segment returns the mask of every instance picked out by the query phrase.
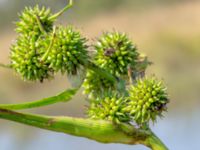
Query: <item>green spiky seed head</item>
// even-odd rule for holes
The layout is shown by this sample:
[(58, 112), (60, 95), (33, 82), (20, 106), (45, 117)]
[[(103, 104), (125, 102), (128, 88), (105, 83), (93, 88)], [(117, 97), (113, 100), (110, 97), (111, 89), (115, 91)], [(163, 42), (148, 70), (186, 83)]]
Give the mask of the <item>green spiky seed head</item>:
[(112, 90), (116, 89), (116, 83), (111, 81), (107, 79), (103, 76), (100, 75), (96, 73), (92, 70), (87, 70), (86, 76), (83, 83), (84, 90), (84, 94), (88, 94), (90, 98), (95, 98), (95, 97), (103, 95), (106, 91)]
[(138, 54), (135, 45), (133, 45), (132, 41), (130, 41), (126, 34), (117, 32), (107, 32), (109, 33), (104, 33), (102, 37), (100, 38), (95, 46), (96, 51), (95, 62), (97, 65), (107, 70), (112, 74), (116, 76), (127, 75), (127, 70), (128, 66), (133, 67), (133, 69), (136, 64), (136, 60), (138, 56)]
[(54, 69), (52, 70), (58, 71), (62, 71), (60, 72), (70, 74), (74, 75), (77, 74), (78, 69), (82, 66), (86, 65), (86, 64), (88, 60), (88, 56), (86, 43), (86, 39), (81, 36), (81, 34), (72, 27), (71, 26), (65, 27), (64, 27), (61, 26), (56, 29), (55, 38), (53, 42), (53, 45), (47, 59), (48, 63), (50, 63), (50, 67)]
[(16, 24), (17, 26), (16, 31), (19, 33), (25, 34), (34, 35), (37, 37), (41, 35), (42, 33), (42, 32), (38, 23), (38, 19), (45, 32), (48, 32), (52, 30), (52, 28), (54, 20), (50, 19), (51, 14), (51, 10), (44, 7), (41, 8), (41, 10), (37, 4), (34, 8), (28, 7), (26, 7), (24, 11), (20, 14), (19, 15), (19, 20)]
[(149, 78), (151, 79), (144, 78), (146, 79), (139, 79), (135, 85), (131, 87), (129, 91), (130, 97), (129, 107), (127, 108), (130, 113), (130, 114), (138, 124), (141, 124), (148, 123), (150, 120), (154, 122), (156, 121), (157, 116), (162, 116), (162, 112), (167, 110), (166, 105), (169, 101), (168, 96), (166, 92), (166, 89), (161, 81), (158, 81), (154, 78)]
[(48, 67), (48, 64), (46, 64), (40, 60), (40, 59), (43, 54), (42, 50), (44, 45), (47, 43), (43, 42), (43, 39), (37, 39), (36, 41), (36, 38), (28, 35), (26, 34), (25, 34), (18, 36), (18, 37), (16, 41), (11, 47), (10, 57), (11, 59), (11, 65), (14, 70), (21, 75), (22, 79), (25, 80), (29, 80), (34, 81), (38, 80), (39, 81), (43, 81), (43, 79), (51, 77), (52, 72), (50, 70)]
[(102, 98), (96, 98), (95, 100), (91, 100), (90, 105), (88, 109), (88, 116), (93, 119), (99, 119), (112, 121), (117, 123), (122, 122), (129, 122), (130, 120), (130, 118), (128, 114), (124, 113), (123, 108), (125, 108), (127, 104), (127, 99), (124, 97), (117, 96), (116, 94), (111, 96), (106, 96)]

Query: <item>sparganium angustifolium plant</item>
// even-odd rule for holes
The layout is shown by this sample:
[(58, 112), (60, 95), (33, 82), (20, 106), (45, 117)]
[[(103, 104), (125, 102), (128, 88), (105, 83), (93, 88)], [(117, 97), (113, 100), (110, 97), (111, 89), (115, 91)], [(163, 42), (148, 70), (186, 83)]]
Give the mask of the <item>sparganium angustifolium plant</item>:
[(138, 56), (138, 53), (136, 48), (135, 45), (133, 45), (132, 41), (130, 41), (126, 34), (114, 31), (115, 32), (108, 32), (103, 34), (103, 35), (98, 41), (95, 45), (96, 53), (94, 60), (95, 64), (96, 64), (102, 68), (106, 69), (108, 71), (112, 74), (118, 77), (123, 75), (127, 75), (127, 67), (129, 66), (134, 68), (134, 67), (136, 64), (136, 60)]
[[(50, 19), (51, 15), (52, 17), (51, 11), (49, 8), (43, 7), (42, 6), (41, 10), (37, 4), (34, 8), (30, 7), (26, 7), (24, 11), (19, 15), (19, 20), (16, 24), (17, 26), (16, 30), (18, 33), (27, 34), (32, 35), (30, 36), (35, 36), (37, 37), (41, 35), (43, 31), (40, 30), (44, 30), (44, 32), (48, 32), (52, 30), (53, 24), (55, 20), (56, 19)], [(44, 29), (41, 29), (42, 28)]]
[(56, 30), (55, 37), (52, 48), (51, 49), (47, 58), (47, 62), (49, 63), (51, 68), (57, 72), (58, 71), (62, 71), (60, 72), (70, 74), (74, 75), (77, 74), (78, 69), (82, 66), (84, 66), (87, 64), (88, 58), (87, 47), (85, 38), (81, 36), (82, 35), (71, 26), (65, 27), (59, 26)]
[[(86, 45), (87, 39), (81, 36), (80, 32), (71, 26), (63, 27), (64, 26), (53, 27), (54, 21), (58, 15), (52, 15), (50, 9), (42, 8), (41, 10), (37, 5), (33, 8), (26, 8), (20, 17), (16, 30), (19, 34), (16, 41), (11, 48), (11, 66), (21, 75), (24, 80), (39, 81), (53, 77), (54, 73), (60, 72), (75, 76), (80, 68), (87, 69), (85, 78), (83, 82), (84, 93), (88, 95), (90, 105), (88, 108), (88, 116), (94, 119), (103, 119), (118, 122), (130, 122), (134, 121), (140, 125), (148, 123), (150, 121), (155, 121), (157, 116), (162, 116), (162, 112), (166, 109), (166, 105), (169, 101), (165, 89), (162, 82), (158, 82), (155, 78), (148, 79), (146, 78), (142, 79), (145, 75), (145, 71), (149, 63), (148, 58), (139, 54), (135, 46), (126, 34), (114, 31), (105, 33), (100, 37), (98, 41), (93, 47), (95, 51), (94, 55), (91, 55), (92, 59), (90, 60)], [(116, 79), (116, 81), (111, 81), (101, 74), (97, 74), (98, 67), (108, 73)], [(121, 83), (128, 78), (130, 79), (130, 83), (126, 84), (133, 84), (127, 92), (126, 85)], [(95, 70), (87, 68), (91, 63), (97, 67)], [(110, 92), (116, 94), (104, 94)], [(123, 94), (126, 94), (126, 97), (122, 96)], [(124, 87), (124, 91), (120, 89)]]
[(111, 94), (106, 96), (100, 97), (93, 99), (90, 100), (90, 105), (88, 109), (88, 116), (93, 119), (97, 119), (108, 120), (116, 123), (123, 122), (129, 122), (131, 118), (130, 117), (128, 113), (124, 112), (124, 108), (126, 108), (128, 103), (127, 102), (127, 98), (123, 96), (120, 96), (115, 93), (116, 94)]
[[(84, 92), (87, 96), (89, 103), (87, 111), (87, 116), (91, 119), (76, 119), (69, 117), (50, 117), (20, 113), (15, 112), (9, 109), (24, 109), (38, 107), (48, 105), (57, 102), (70, 100), (72, 95), (74, 95), (79, 88), (73, 89), (52, 97), (43, 99), (35, 102), (10, 105), (1, 105), (0, 117), (6, 119), (55, 131), (60, 131), (74, 135), (83, 136), (97, 141), (109, 143), (110, 142), (130, 144), (141, 143), (153, 149), (167, 149), (157, 137), (153, 133), (149, 127), (149, 121), (155, 122), (158, 117), (162, 117), (163, 111), (167, 110), (166, 106), (169, 101), (165, 86), (155, 78), (146, 78), (145, 73), (146, 69), (150, 63), (145, 55), (139, 54), (135, 46), (126, 34), (114, 31), (105, 33), (99, 38), (98, 42), (91, 47), (95, 53), (91, 56), (88, 52), (87, 40), (72, 26), (63, 27), (54, 25), (55, 19), (72, 6), (74, 0), (69, 0), (69, 4), (57, 13), (52, 15), (51, 10), (44, 7), (35, 6), (34, 8), (28, 7), (20, 14), (16, 30), (18, 34), (16, 41), (12, 44), (10, 54), (11, 64), (7, 66), (0, 63), (0, 66), (12, 68), (25, 80), (34, 81), (42, 81), (53, 77), (55, 73), (60, 72), (80, 79), (84, 88)], [(139, 128), (135, 127), (134, 124), (139, 125)], [(71, 131), (72, 121), (74, 126)], [(95, 120), (107, 120), (105, 121), (93, 121)]]
[(142, 79), (137, 80), (137, 81), (136, 85), (132, 85), (130, 88), (129, 92), (130, 96), (129, 99), (130, 101), (126, 110), (131, 113), (129, 114), (132, 116), (136, 123), (141, 124), (148, 123), (151, 119), (151, 121), (155, 122), (157, 117), (160, 116), (161, 118), (163, 110), (164, 111), (166, 111), (166, 105), (169, 101), (168, 96), (166, 92), (166, 88), (161, 81), (158, 81), (154, 78), (149, 78), (151, 79), (146, 78), (142, 80)]

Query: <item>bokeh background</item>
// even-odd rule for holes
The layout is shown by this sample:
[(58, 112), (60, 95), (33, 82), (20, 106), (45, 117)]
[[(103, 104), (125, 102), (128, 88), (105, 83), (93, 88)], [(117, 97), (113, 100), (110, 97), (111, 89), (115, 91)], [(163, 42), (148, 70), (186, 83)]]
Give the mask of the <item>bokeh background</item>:
[[(171, 101), (169, 107), (168, 113), (165, 114), (165, 118), (160, 120), (152, 127), (155, 132), (171, 150), (177, 150), (200, 149), (200, 111), (199, 107), (200, 103), (200, 1), (196, 0), (128, 0), (75, 0), (75, 6), (57, 21), (57, 24), (72, 24), (81, 30), (82, 34), (92, 42), (104, 31), (118, 30), (122, 32), (126, 32), (136, 45), (141, 53), (145, 53), (155, 63), (147, 69), (147, 75), (155, 74), (158, 78), (162, 79), (166, 82), (170, 96)], [(102, 144), (82, 138), (67, 135), (43, 130), (3, 120), (0, 120), (0, 150), (83, 150), (108, 150), (112, 149), (119, 150), (148, 150), (143, 146), (130, 146), (118, 144)], [(71, 86), (71, 84), (65, 76), (57, 75), (55, 80), (50, 81), (46, 81), (42, 84), (38, 83), (30, 83), (24, 82), (11, 70), (0, 68), (0, 103), (15, 103), (25, 101), (30, 101), (53, 95)], [(0, 0), (0, 62), (9, 63), (9, 48), (16, 36), (14, 30), (15, 26), (13, 22), (17, 21), (17, 13), (21, 11), (24, 7), (28, 5), (32, 6), (37, 4), (49, 6), (55, 12), (61, 8), (66, 4), (66, 0), (46, 0), (42, 1), (38, 0)], [(79, 117), (85, 116), (84, 111), (86, 103), (80, 91), (74, 99), (67, 103), (60, 103), (52, 106), (31, 110), (28, 112), (50, 115), (67, 115)]]

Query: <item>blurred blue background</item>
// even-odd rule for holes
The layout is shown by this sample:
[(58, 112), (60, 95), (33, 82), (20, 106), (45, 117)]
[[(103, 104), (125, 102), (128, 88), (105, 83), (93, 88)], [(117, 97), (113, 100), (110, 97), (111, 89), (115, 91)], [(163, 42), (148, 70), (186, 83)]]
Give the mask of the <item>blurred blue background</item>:
[[(164, 79), (168, 87), (171, 101), (169, 105), (168, 113), (165, 113), (165, 118), (161, 119), (152, 127), (155, 132), (171, 150), (177, 150), (200, 149), (200, 116), (200, 111), (199, 107), (200, 103), (200, 19), (200, 1), (196, 0), (125, 0), (100, 0), (96, 1), (92, 0), (75, 0), (75, 6), (57, 21), (57, 24), (64, 24), (62, 25), (72, 24), (81, 30), (82, 34), (92, 42), (104, 31), (112, 31), (113, 29), (126, 32), (136, 45), (141, 53), (145, 53), (155, 63), (147, 69), (148, 76), (154, 74), (159, 78)], [(112, 149), (119, 150), (148, 150), (143, 146), (133, 146), (117, 144), (102, 144), (82, 138), (67, 135), (43, 130), (3, 120), (0, 120), (0, 150), (81, 150), (102, 150), (100, 149), (108, 150)], [(71, 86), (65, 76), (57, 75), (55, 80), (50, 81), (46, 81), (42, 84), (38, 83), (31, 83), (23, 82), (13, 71), (0, 68), (0, 103), (15, 103), (25, 101), (30, 101), (53, 95)], [(38, 4), (48, 6), (55, 12), (64, 6), (67, 1), (61, 0), (47, 0), (43, 1), (37, 0), (0, 0), (0, 62), (9, 63), (9, 48), (16, 36), (14, 30), (15, 26), (13, 22), (17, 21), (17, 13), (21, 11), (25, 6)], [(86, 102), (80, 91), (72, 101), (29, 111), (41, 114), (52, 115), (67, 115), (79, 117), (85, 117), (84, 113)]]

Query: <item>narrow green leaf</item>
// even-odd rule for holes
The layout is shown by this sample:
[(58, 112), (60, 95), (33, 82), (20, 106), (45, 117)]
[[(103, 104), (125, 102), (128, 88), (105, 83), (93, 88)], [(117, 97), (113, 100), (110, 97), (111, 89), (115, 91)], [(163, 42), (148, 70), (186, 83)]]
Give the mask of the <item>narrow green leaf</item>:
[(35, 101), (31, 102), (28, 102), (16, 104), (0, 104), (0, 108), (16, 110), (27, 109), (35, 108), (45, 106), (56, 103), (61, 102), (66, 102), (72, 99), (72, 98), (76, 93), (78, 89), (68, 89), (70, 90), (65, 90), (65, 91), (55, 96), (50, 97)]

